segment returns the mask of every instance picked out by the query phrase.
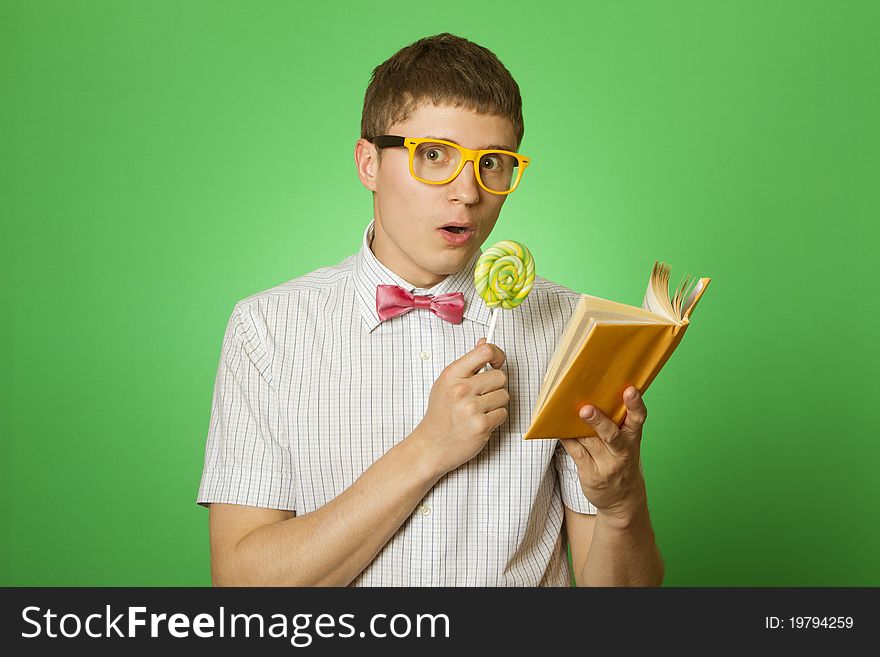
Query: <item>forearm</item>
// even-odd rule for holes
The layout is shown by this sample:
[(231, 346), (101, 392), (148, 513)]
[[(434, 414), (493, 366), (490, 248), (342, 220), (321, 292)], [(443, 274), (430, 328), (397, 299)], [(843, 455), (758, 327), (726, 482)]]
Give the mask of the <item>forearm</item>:
[(645, 502), (631, 516), (624, 520), (608, 517), (600, 512), (597, 516), (588, 554), (580, 573), (574, 574), (577, 586), (661, 586), (665, 570), (661, 554), (656, 544), (647, 506)]
[(411, 435), (376, 461), (346, 490), (328, 503), (312, 512), (258, 528), (245, 536), (234, 549), (231, 558), (233, 577), (227, 583), (238, 585), (305, 586), (346, 586), (374, 559), (442, 474), (435, 471), (423, 456), (415, 433)]

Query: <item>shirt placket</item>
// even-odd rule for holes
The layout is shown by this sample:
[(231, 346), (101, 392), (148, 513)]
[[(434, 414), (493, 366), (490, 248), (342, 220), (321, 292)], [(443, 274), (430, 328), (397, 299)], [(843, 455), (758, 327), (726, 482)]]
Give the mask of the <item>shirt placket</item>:
[[(412, 368), (414, 425), (418, 424), (424, 416), (432, 388), (437, 376), (435, 370), (439, 363), (439, 355), (436, 339), (440, 332), (435, 329), (434, 323), (441, 320), (427, 309), (417, 309), (411, 312), (413, 323), (413, 353), (411, 358)], [(420, 580), (420, 585), (430, 585), (434, 578), (434, 572), (437, 566), (433, 551), (434, 547), (435, 524), (437, 520), (432, 488), (423, 498), (413, 511), (414, 535), (416, 539), (414, 546), (414, 554), (418, 561), (412, 565)], [(413, 294), (425, 293), (417, 291)]]

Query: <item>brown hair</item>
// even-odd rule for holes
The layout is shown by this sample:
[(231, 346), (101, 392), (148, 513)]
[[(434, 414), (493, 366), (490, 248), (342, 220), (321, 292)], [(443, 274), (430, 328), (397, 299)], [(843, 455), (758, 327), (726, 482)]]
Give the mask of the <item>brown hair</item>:
[(365, 93), (361, 124), (361, 137), (367, 139), (384, 134), (390, 126), (399, 121), (404, 121), (424, 102), (429, 101), (436, 105), (449, 105), (481, 113), (506, 117), (512, 122), (519, 149), (524, 132), (521, 95), (517, 84), (509, 72), (491, 50), (465, 39), (445, 32), (437, 35), (423, 38), (401, 49), (373, 70), (372, 77)]

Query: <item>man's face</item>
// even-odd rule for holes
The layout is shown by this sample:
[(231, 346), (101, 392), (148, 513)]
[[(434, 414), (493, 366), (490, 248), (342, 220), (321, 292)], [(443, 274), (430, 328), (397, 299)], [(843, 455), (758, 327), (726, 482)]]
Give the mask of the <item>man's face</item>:
[[(477, 251), (492, 231), (507, 195), (493, 194), (484, 190), (476, 180), (472, 163), (468, 162), (454, 180), (445, 185), (433, 185), (415, 180), (409, 173), (409, 153), (405, 147), (383, 149), (381, 165), (375, 160), (375, 146), (360, 138), (355, 153), (359, 175), (365, 186), (375, 192), (374, 203), (375, 231), (372, 249), (377, 258), (394, 272), (417, 287), (430, 288), (447, 276), (460, 270)], [(516, 138), (512, 122), (508, 119), (448, 106), (435, 106), (428, 103), (420, 106), (407, 121), (391, 125), (386, 134), (415, 138), (424, 137), (441, 138), (475, 150), (501, 144), (510, 151), (516, 151)], [(473, 228), (468, 240), (460, 246), (451, 242), (442, 228), (452, 222), (466, 222)]]

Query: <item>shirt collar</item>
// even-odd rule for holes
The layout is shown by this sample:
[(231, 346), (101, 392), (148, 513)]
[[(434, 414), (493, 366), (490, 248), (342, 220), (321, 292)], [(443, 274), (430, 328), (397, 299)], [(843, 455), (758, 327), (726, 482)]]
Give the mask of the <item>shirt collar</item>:
[(364, 232), (361, 249), (356, 257), (352, 276), (356, 295), (364, 321), (365, 330), (370, 333), (381, 323), (376, 306), (376, 289), (379, 284), (394, 284), (416, 295), (437, 295), (459, 291), (463, 293), (465, 306), (463, 316), (468, 319), (488, 326), (492, 311), (477, 293), (473, 280), (473, 274), (476, 263), (482, 253), (479, 249), (468, 262), (458, 272), (451, 274), (431, 288), (419, 288), (400, 277), (377, 259), (370, 246), (374, 233), (375, 219), (372, 219)]

